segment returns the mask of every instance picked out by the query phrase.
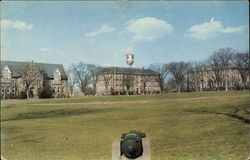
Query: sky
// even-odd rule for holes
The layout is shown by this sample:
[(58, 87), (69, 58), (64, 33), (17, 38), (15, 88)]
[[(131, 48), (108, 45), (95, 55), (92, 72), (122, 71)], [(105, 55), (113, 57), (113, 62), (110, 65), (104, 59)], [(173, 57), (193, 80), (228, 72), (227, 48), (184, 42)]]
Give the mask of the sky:
[(15, 1), (11, 2), (1, 2), (1, 60), (28, 61), (63, 64), (67, 68), (74, 63), (82, 62), (106, 66), (115, 66), (126, 67), (125, 56), (128, 52), (132, 52), (135, 56), (135, 62), (133, 67), (145, 67), (151, 64), (162, 63), (168, 63), (174, 61), (205, 61), (212, 53), (220, 48), (224, 48), (228, 47), (232, 48), (237, 52), (241, 52), (249, 50), (249, 5), (248, 1), (191, 1), (187, 2), (179, 1), (136, 1), (132, 2), (116, 1), (55, 1), (51, 2), (45, 1), (36, 2), (22, 1)]

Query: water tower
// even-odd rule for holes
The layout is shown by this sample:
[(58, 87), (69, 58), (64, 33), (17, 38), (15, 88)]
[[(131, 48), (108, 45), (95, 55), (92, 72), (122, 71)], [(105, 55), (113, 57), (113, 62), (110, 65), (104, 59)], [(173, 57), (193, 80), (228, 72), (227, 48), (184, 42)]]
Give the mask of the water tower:
[(126, 56), (126, 63), (131, 66), (133, 65), (134, 61), (134, 55), (133, 54), (129, 52)]

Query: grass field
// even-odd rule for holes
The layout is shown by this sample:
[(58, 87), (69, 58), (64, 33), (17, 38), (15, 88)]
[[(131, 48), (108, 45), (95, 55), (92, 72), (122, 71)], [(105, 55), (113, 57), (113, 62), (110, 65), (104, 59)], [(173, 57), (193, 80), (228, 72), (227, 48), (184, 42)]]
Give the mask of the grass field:
[(112, 141), (118, 137), (123, 133), (133, 129), (142, 131), (146, 133), (150, 140), (152, 160), (246, 160), (249, 155), (249, 141), (250, 137), (249, 126), (249, 115), (250, 109), (248, 92), (238, 91), (232, 92), (215, 92), (193, 93), (169, 94), (138, 96), (124, 96), (92, 97), (73, 99), (16, 100), (3, 100), (1, 103), (1, 130), (2, 134), (1, 139), (1, 153), (8, 160), (94, 160), (111, 159), (111, 149)]

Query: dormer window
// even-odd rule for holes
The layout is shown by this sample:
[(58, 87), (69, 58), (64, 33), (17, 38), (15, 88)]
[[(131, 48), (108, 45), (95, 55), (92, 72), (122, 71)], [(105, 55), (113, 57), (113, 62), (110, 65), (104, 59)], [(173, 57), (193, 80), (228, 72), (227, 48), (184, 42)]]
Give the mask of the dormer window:
[(5, 66), (1, 73), (1, 82), (4, 83), (10, 83), (11, 81), (11, 72), (9, 68), (7, 67), (9, 66)]
[(53, 84), (61, 84), (61, 74), (58, 68), (57, 68), (53, 75), (54, 80), (53, 78)]

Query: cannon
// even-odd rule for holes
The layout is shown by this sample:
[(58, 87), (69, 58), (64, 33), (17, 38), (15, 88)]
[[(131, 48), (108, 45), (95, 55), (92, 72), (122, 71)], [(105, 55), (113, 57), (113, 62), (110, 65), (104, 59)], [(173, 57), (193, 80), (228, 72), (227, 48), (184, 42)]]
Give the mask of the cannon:
[(124, 156), (128, 158), (132, 158), (134, 159), (140, 157), (138, 156), (142, 156), (143, 151), (142, 138), (145, 138), (145, 133), (141, 133), (133, 130), (128, 133), (126, 133), (122, 134), (121, 139), (122, 139), (120, 143), (121, 155), (126, 155)]
[(144, 133), (138, 132), (134, 130), (131, 130), (130, 132), (122, 134), (120, 138), (114, 141), (112, 145), (112, 160), (130, 159), (150, 160), (150, 147), (148, 138), (146, 138), (146, 134)]

